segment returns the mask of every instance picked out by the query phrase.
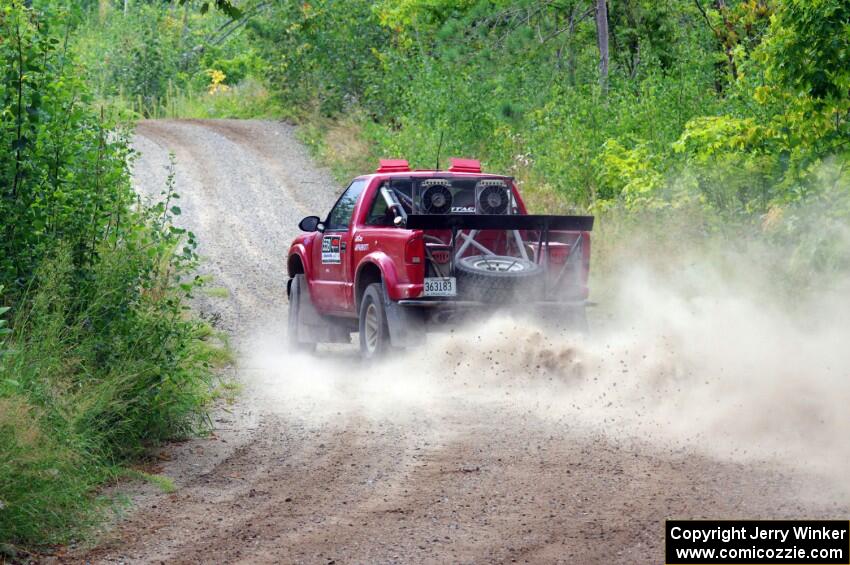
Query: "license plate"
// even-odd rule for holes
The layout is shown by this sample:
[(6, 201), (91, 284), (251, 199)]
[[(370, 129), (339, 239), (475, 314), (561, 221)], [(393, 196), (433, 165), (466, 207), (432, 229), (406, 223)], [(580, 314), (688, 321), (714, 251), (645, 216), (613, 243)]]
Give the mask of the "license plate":
[(456, 296), (456, 279), (453, 277), (437, 278), (424, 278), (424, 296), (434, 296), (451, 297)]

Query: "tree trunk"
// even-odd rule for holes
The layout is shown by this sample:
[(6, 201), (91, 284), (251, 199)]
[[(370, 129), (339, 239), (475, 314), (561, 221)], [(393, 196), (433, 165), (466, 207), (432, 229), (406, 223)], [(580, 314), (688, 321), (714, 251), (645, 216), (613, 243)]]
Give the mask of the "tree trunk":
[(575, 36), (576, 15), (572, 9), (569, 18), (568, 52), (567, 63), (568, 73), (570, 85), (575, 86), (576, 82), (576, 69), (577, 63), (576, 59)]
[(596, 14), (595, 14), (597, 33), (597, 42), (600, 54), (599, 67), (599, 80), (603, 93), (607, 93), (608, 81), (609, 53), (608, 13), (606, 0), (596, 0)]
[(721, 46), (724, 50), (727, 58), (728, 66), (730, 72), (732, 76), (733, 80), (737, 80), (738, 75), (734, 55), (734, 48), (737, 43), (734, 24), (729, 20), (727, 6), (725, 0), (716, 0), (716, 8), (722, 16), (725, 30), (724, 35), (721, 39)]
[(188, 1), (184, 3), (184, 10), (182, 18), (181, 44), (182, 46), (189, 34), (189, 3)]
[(123, 7), (123, 15), (126, 17), (128, 15), (129, 9), (129, 0), (124, 0)]

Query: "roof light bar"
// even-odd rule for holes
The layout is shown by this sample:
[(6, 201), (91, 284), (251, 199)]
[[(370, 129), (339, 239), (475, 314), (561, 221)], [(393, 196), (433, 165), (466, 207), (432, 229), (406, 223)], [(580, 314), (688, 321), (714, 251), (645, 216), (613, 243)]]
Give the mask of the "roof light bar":
[(477, 173), (481, 173), (481, 165), (479, 160), (464, 158), (451, 158), (450, 163), (449, 172)]
[(400, 172), (410, 171), (410, 169), (408, 161), (403, 159), (380, 159), (379, 166), (376, 171), (377, 173)]

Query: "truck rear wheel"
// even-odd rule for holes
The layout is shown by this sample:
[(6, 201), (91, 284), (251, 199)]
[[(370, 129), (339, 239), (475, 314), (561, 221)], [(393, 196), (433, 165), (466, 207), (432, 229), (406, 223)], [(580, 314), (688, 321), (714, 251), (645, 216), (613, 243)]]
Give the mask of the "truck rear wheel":
[(365, 290), (361, 303), (359, 313), (359, 339), (361, 355), (365, 359), (377, 359), (386, 354), (390, 346), (390, 337), (386, 314), (383, 302), (383, 283), (372, 283)]

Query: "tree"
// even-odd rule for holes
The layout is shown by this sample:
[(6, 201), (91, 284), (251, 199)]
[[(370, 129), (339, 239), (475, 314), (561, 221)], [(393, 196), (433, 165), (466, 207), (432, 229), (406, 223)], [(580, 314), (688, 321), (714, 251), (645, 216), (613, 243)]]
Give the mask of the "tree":
[(599, 51), (599, 80), (602, 91), (607, 93), (609, 58), (609, 40), (608, 17), (608, 12), (606, 0), (596, 0), (596, 15), (597, 43)]

